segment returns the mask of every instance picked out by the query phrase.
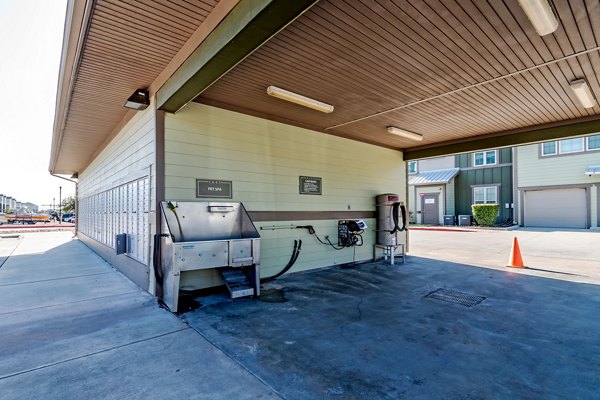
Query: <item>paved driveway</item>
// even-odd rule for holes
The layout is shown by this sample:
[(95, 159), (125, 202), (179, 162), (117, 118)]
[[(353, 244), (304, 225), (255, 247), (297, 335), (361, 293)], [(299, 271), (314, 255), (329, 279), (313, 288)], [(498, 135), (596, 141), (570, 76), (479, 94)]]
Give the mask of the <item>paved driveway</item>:
[(422, 230), (417, 228), (410, 231), (410, 249), (409, 254), (424, 257), (498, 269), (504, 269), (509, 259), (513, 238), (517, 237), (525, 264), (532, 269), (517, 272), (522, 273), (583, 282), (600, 282), (600, 232), (584, 230), (520, 229), (512, 231), (471, 229), (466, 231), (454, 230), (441, 231), (435, 230)]

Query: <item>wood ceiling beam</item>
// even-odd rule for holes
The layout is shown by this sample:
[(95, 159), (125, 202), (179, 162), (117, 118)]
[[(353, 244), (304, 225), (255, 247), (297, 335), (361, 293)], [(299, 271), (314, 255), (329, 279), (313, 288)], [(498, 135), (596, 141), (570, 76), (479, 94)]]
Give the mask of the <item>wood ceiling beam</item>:
[(474, 151), (497, 148), (516, 146), (555, 140), (584, 135), (592, 133), (600, 132), (600, 116), (593, 116), (570, 121), (563, 121), (560, 123), (549, 124), (542, 127), (534, 127), (506, 132), (501, 134), (497, 134), (487, 135), (465, 139), (458, 141), (445, 142), (434, 145), (410, 149), (403, 152), (403, 157), (405, 161), (442, 156)]
[(158, 109), (170, 112), (175, 112), (192, 100), (278, 32), (314, 5), (319, 0), (296, 0), (291, 2), (287, 0), (241, 0), (238, 4), (158, 91), (156, 96)]

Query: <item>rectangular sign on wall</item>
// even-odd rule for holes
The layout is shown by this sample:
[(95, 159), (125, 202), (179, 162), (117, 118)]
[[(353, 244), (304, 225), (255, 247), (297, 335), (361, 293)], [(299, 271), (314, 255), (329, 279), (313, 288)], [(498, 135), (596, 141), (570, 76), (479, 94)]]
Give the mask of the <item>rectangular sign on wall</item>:
[(196, 179), (196, 198), (232, 198), (232, 181), (215, 180), (201, 179)]
[(322, 178), (317, 177), (299, 176), (299, 194), (319, 195), (323, 194), (322, 193)]

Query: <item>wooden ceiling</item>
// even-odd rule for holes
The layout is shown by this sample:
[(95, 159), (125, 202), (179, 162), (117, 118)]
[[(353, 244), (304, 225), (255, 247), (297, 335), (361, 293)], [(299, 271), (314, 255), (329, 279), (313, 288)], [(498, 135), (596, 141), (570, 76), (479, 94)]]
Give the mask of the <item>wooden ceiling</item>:
[[(552, 34), (541, 37), (537, 34), (516, 0), (428, 0), (424, 1), (358, 0), (322, 0), (200, 95), (196, 101), (257, 115), (369, 143), (397, 149), (411, 149), (566, 121), (579, 121), (600, 117), (600, 106), (585, 110), (580, 106), (569, 87), (569, 81), (585, 77), (596, 97), (600, 99), (600, 2), (596, 0), (555, 0), (551, 2), (559, 21), (559, 28)], [(324, 114), (267, 96), (266, 89), (271, 84), (334, 105), (334, 113)], [(385, 128), (390, 125), (421, 134), (425, 137), (421, 143), (388, 134)]]
[[(555, 32), (540, 38), (515, 0), (321, 0), (287, 26), (200, 94), (197, 101), (390, 148), (408, 151), (467, 140), (473, 143), (478, 138), (503, 135), (505, 145), (512, 145), (507, 134), (540, 127), (588, 121), (600, 122), (600, 106), (582, 109), (569, 87), (569, 81), (585, 77), (596, 97), (600, 99), (600, 2), (596, 0), (550, 0), (560, 24)], [(190, 55), (239, 2), (233, 0), (70, 0), (69, 4), (89, 9), (80, 25), (67, 19), (67, 27), (80, 29), (65, 39), (50, 169), (54, 173), (82, 172), (97, 153), (133, 112), (122, 107), (124, 101), (136, 88), (149, 87), (152, 95)], [(271, 84), (336, 106), (333, 113), (325, 114), (267, 96), (266, 89)], [(421, 143), (386, 133), (389, 125), (424, 135)], [(74, 60), (74, 69), (63, 68), (64, 60)]]
[(64, 122), (63, 134), (58, 151), (61, 155), (52, 169), (56, 173), (79, 172), (85, 168), (96, 150), (103, 147), (103, 143), (128, 112), (123, 106), (124, 101), (138, 88), (149, 87), (215, 7), (219, 0), (96, 0), (72, 89), (70, 104)]

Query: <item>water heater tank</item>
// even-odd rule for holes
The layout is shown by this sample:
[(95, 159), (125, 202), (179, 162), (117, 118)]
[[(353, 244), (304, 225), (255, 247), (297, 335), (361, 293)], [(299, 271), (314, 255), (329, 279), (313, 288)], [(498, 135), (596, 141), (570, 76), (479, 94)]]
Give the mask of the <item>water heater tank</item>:
[(402, 224), (400, 218), (398, 205), (403, 205), (403, 202), (400, 202), (398, 194), (388, 193), (376, 196), (376, 226), (377, 236), (376, 241), (378, 245), (389, 246), (395, 246), (398, 244), (397, 233), (396, 229), (399, 223)]

